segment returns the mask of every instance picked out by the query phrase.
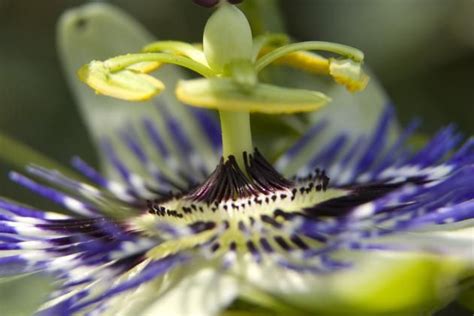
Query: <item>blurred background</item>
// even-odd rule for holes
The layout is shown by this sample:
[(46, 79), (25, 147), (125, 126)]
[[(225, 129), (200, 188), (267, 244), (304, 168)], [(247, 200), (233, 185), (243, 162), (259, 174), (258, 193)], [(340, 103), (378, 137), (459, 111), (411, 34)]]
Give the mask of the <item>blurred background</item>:
[[(474, 0), (280, 0), (280, 16), (276, 27), (286, 29), (289, 34), (299, 40), (321, 40), (339, 42), (357, 47), (365, 52), (367, 62), (381, 82), (397, 109), (401, 122), (405, 123), (414, 116), (422, 117), (424, 123), (421, 131), (428, 134), (451, 122), (455, 122), (466, 135), (474, 135), (474, 79)], [(97, 160), (63, 76), (56, 53), (55, 34), (56, 20), (65, 9), (88, 2), (71, 0), (30, 1), (24, 0), (0, 0), (0, 131), (11, 135), (63, 163), (67, 163), (72, 155), (79, 154), (89, 162)], [(124, 9), (143, 23), (153, 34), (162, 39), (179, 39), (194, 42), (200, 41), (202, 28), (210, 11), (197, 7), (189, 0), (113, 0), (107, 1)], [(6, 182), (7, 166), (0, 164), (0, 189), (4, 195), (36, 202), (41, 207), (45, 202)], [(34, 287), (30, 284), (23, 288), (19, 287), (12, 291), (10, 285), (0, 284), (0, 297), (25, 300), (18, 295), (18, 290), (25, 295)], [(459, 306), (453, 305), (436, 315), (471, 315)], [(4, 312), (9, 308), (4, 306), (0, 308), (0, 315), (12, 315)]]

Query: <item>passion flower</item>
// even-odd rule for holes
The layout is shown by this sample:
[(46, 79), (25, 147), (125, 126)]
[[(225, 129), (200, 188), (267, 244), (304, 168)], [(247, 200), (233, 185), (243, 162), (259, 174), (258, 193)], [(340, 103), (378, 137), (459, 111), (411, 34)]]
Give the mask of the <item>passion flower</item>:
[[(321, 148), (312, 148), (312, 140), (325, 128), (324, 124), (315, 125), (272, 164), (252, 145), (249, 112), (288, 113), (316, 110), (330, 99), (320, 92), (279, 87), (258, 82), (258, 71), (275, 62), (331, 76), (350, 90), (361, 90), (367, 83), (367, 76), (361, 71), (362, 52), (345, 46), (322, 42), (284, 44), (274, 43), (275, 35), (252, 39), (245, 17), (236, 7), (223, 1), (210, 18), (204, 33), (204, 48), (180, 42), (157, 42), (146, 47), (144, 52), (89, 63), (79, 71), (80, 78), (99, 93), (129, 100), (147, 99), (165, 87), (148, 72), (164, 63), (178, 64), (195, 71), (206, 78), (179, 82), (175, 93), (179, 99), (193, 106), (217, 109), (220, 115), (220, 130), (206, 111), (194, 110), (186, 114), (197, 126), (197, 135), (190, 135), (167, 107), (157, 106), (159, 121), (143, 116), (137, 129), (119, 125), (113, 140), (106, 137), (101, 140), (107, 169), (113, 169), (118, 179), (110, 179), (77, 157), (71, 162), (77, 173), (33, 164), (27, 166), (27, 174), (12, 172), (9, 177), (15, 182), (51, 200), (69, 211), (67, 215), (38, 209), (5, 199), (0, 199), (0, 275), (7, 276), (39, 272), (54, 275), (59, 286), (38, 313), (42, 315), (102, 314), (117, 315), (217, 315), (228, 308), (252, 315), (280, 314), (307, 315), (320, 312), (327, 314), (355, 313), (367, 314), (419, 312), (429, 310), (429, 301), (445, 301), (456, 288), (456, 282), (472, 275), (472, 219), (474, 215), (474, 142), (471, 138), (460, 145), (461, 137), (452, 126), (442, 129), (423, 149), (411, 150), (407, 140), (414, 129), (410, 125), (395, 142), (389, 142), (389, 129), (394, 120), (394, 109), (387, 106), (371, 135), (352, 141), (344, 131), (336, 135)], [(344, 60), (328, 59), (306, 52), (312, 49), (321, 49), (344, 55)], [(296, 173), (288, 175), (289, 162), (300, 159), (307, 155)], [(16, 146), (3, 136), (0, 141), (10, 149)], [(16, 147), (33, 157), (27, 149)], [(222, 151), (218, 136), (222, 135)]]

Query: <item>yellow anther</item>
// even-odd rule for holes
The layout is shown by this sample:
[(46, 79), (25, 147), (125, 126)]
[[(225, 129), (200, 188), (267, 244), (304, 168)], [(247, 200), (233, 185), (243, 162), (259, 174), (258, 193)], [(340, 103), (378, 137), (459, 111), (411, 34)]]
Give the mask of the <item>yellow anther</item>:
[[(329, 74), (329, 61), (328, 59), (313, 53), (302, 51), (298, 51), (300, 52), (295, 52), (285, 55), (273, 62), (275, 64), (288, 66), (314, 74), (322, 75)], [(264, 55), (274, 50), (277, 47), (264, 47), (260, 52), (259, 57)]]
[(113, 73), (105, 66), (103, 62), (94, 61), (84, 66), (77, 72), (81, 80), (93, 88), (97, 93), (129, 101), (142, 101), (147, 100), (164, 90), (164, 86), (162, 82), (151, 76), (128, 68)]
[(338, 83), (344, 85), (349, 91), (354, 92), (360, 91), (364, 89), (368, 85), (369, 77), (363, 72), (361, 64), (348, 59), (341, 60), (331, 59), (330, 61), (329, 70), (330, 74), (334, 79)]
[(314, 111), (326, 105), (331, 99), (322, 93), (308, 90), (284, 88), (266, 84), (257, 84), (249, 91), (243, 90), (240, 85), (231, 79), (223, 78), (213, 78), (211, 79), (200, 79), (181, 81), (177, 84), (176, 93), (179, 100), (189, 105), (225, 111), (246, 112), (256, 112), (269, 114), (292, 113)]
[(163, 64), (164, 63), (156, 62), (141, 62), (127, 67), (127, 69), (142, 73), (150, 73), (156, 70), (162, 66)]

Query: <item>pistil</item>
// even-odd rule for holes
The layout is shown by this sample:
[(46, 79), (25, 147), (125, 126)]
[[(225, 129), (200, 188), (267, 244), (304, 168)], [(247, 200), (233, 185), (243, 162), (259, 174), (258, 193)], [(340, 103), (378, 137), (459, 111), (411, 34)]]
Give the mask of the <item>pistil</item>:
[[(249, 24), (244, 14), (234, 6), (227, 3), (221, 3), (219, 8), (216, 10), (208, 21), (206, 25), (203, 38), (204, 47), (204, 53), (211, 68), (222, 77), (231, 77), (244, 87), (249, 85), (256, 84), (255, 75), (252, 70), (249, 75), (246, 66), (251, 65), (253, 39)], [(252, 153), (253, 151), (250, 122), (250, 113), (242, 111), (226, 111), (220, 110), (219, 113), (222, 133), (223, 155), (224, 159), (228, 159), (231, 155), (235, 157), (240, 168), (245, 171), (245, 166), (243, 160), (242, 152)]]
[(235, 157), (241, 170), (245, 170), (242, 152), (252, 153), (253, 151), (249, 112), (243, 112), (219, 111), (222, 135), (223, 152), (223, 156), (226, 160), (231, 155)]

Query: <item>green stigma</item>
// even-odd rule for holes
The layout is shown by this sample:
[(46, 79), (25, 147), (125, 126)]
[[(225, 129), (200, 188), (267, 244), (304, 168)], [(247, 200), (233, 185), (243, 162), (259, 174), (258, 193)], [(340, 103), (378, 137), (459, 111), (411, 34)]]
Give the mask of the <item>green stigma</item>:
[[(316, 41), (296, 43), (290, 43), (287, 36), (280, 34), (269, 34), (253, 38), (249, 22), (243, 13), (235, 6), (224, 1), (219, 4), (217, 8), (208, 20), (204, 29), (202, 46), (176, 41), (160, 41), (147, 45), (141, 53), (123, 55), (103, 61), (93, 61), (81, 68), (78, 73), (80, 78), (98, 93), (121, 99), (132, 101), (140, 101), (147, 100), (163, 91), (164, 86), (160, 81), (148, 74), (164, 64), (173, 64), (189, 69), (205, 78), (182, 80), (177, 84), (175, 93), (178, 99), (187, 105), (217, 110), (221, 121), (223, 155), (226, 160), (231, 155), (236, 157), (238, 165), (243, 169), (242, 152), (252, 153), (253, 149), (249, 114), (255, 112), (269, 114), (294, 113), (315, 111), (326, 105), (331, 100), (323, 92), (290, 88), (260, 83), (257, 75), (269, 65), (279, 64), (315, 74), (331, 76), (336, 82), (343, 85), (350, 91), (364, 90), (369, 78), (362, 70), (364, 56), (362, 52), (349, 46), (327, 42)], [(326, 58), (309, 51), (324, 51), (340, 56), (339, 58)]]

